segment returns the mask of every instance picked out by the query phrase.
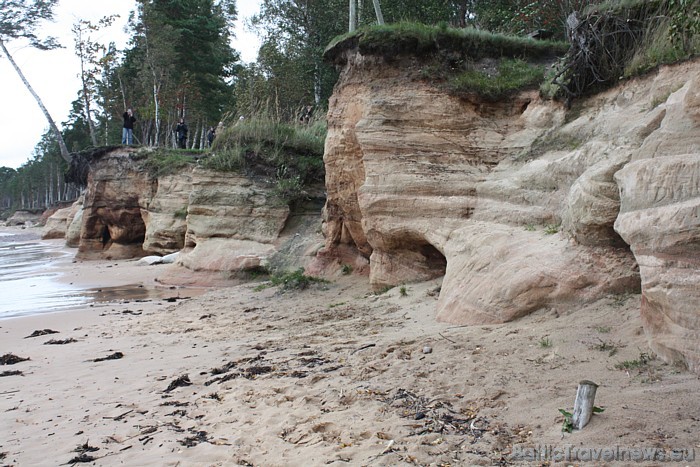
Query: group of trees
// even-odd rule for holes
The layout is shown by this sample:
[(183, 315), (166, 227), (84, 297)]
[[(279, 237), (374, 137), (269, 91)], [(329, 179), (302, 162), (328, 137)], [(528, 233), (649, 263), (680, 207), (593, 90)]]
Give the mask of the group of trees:
[[(129, 42), (125, 50), (117, 50), (113, 44), (101, 44), (94, 39), (95, 31), (111, 23), (114, 18), (108, 17), (97, 23), (79, 20), (73, 26), (75, 54), (79, 57), (81, 83), (68, 120), (60, 131), (54, 123), (36, 148), (35, 157), (16, 171), (15, 178), (31, 172), (33, 181), (0, 185), (0, 194), (7, 203), (9, 185), (16, 191), (9, 197), (17, 208), (32, 196), (22, 196), (19, 191), (31, 186), (55, 184), (57, 169), (35, 170), (34, 166), (61, 164), (61, 156), (92, 146), (119, 144), (121, 140), (122, 114), (127, 107), (133, 108), (138, 121), (134, 134), (138, 144), (175, 148), (173, 129), (179, 118), (185, 118), (190, 128), (189, 148), (204, 148), (207, 129), (220, 121), (244, 115), (261, 115), (280, 120), (297, 120), (300, 109), (313, 105), (318, 112), (325, 108), (337, 77), (336, 71), (322, 60), (324, 48), (335, 36), (347, 32), (349, 20), (348, 0), (261, 0), (259, 12), (251, 20), (249, 26), (257, 32), (262, 44), (256, 62), (244, 65), (230, 45), (237, 13), (235, 0), (136, 0), (137, 8), (129, 17)], [(416, 21), (432, 24), (444, 23), (460, 27), (476, 27), (502, 32), (522, 34), (545, 27), (561, 37), (566, 13), (591, 2), (574, 0), (379, 0), (385, 22)], [(32, 46), (49, 49), (58, 45), (50, 38), (41, 38), (36, 31), (41, 19), (50, 19), (57, 0), (0, 0), (0, 45), (8, 59), (12, 58), (3, 43), (14, 40), (29, 41)], [(358, 26), (376, 22), (373, 0), (356, 0)], [(35, 194), (34, 199), (45, 198), (48, 203), (57, 201), (68, 192), (55, 186), (48, 197)]]
[(116, 18), (106, 17), (95, 23), (78, 19), (72, 28), (74, 48), (80, 64), (80, 85), (68, 119), (60, 130), (15, 63), (5, 44), (15, 39), (46, 51), (59, 46), (53, 38), (40, 37), (38, 30), (42, 21), (52, 19), (57, 0), (0, 0), (0, 49), (15, 68), (45, 114), (50, 128), (35, 148), (34, 156), (17, 170), (4, 168), (0, 182), (0, 197), (3, 209), (40, 207), (75, 196), (75, 191), (56, 185), (70, 159), (70, 153), (90, 147), (119, 144), (121, 140), (122, 115), (127, 107), (133, 108), (139, 121), (134, 134), (138, 143), (153, 146), (174, 146), (173, 127), (180, 118), (186, 118), (190, 127), (189, 143), (192, 148), (203, 148), (207, 127), (216, 125), (224, 113), (234, 107), (233, 81), (239, 54), (229, 46), (236, 13), (235, 0), (137, 0), (137, 9), (129, 16), (129, 41), (125, 50), (117, 50), (113, 44), (101, 44), (93, 38), (100, 29), (110, 25)]

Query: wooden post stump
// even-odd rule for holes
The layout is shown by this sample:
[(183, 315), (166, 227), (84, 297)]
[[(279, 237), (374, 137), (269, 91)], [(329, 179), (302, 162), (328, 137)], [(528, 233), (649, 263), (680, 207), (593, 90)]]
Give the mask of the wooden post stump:
[(579, 384), (575, 401), (572, 419), (573, 428), (579, 430), (586, 426), (592, 417), (594, 406), (594, 402), (598, 385), (596, 383), (586, 380), (582, 380)]

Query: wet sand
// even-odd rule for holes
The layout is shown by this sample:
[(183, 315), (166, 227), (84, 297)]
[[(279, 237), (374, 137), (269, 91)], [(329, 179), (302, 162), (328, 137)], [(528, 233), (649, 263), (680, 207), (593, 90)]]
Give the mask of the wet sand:
[[(141, 265), (136, 261), (104, 262), (78, 261), (74, 259), (77, 250), (65, 247), (63, 240), (40, 240), (41, 228), (0, 227), (0, 290), (2, 297), (0, 304), (0, 320), (13, 317), (56, 312), (108, 303), (138, 300), (153, 300), (177, 295), (180, 288), (165, 286), (154, 281), (156, 266)], [(203, 293), (201, 289), (189, 290), (188, 295)]]
[[(696, 436), (700, 428), (700, 378), (680, 368), (664, 364), (649, 353), (639, 321), (639, 295), (614, 296), (571, 310), (550, 308), (505, 325), (462, 327), (434, 322), (434, 309), (440, 281), (408, 285), (405, 296), (398, 287), (380, 295), (369, 294), (366, 277), (340, 276), (302, 291), (286, 291), (247, 284), (213, 290), (198, 297), (171, 302), (160, 300), (105, 303), (75, 311), (0, 320), (0, 356), (10, 354), (29, 359), (0, 369), (22, 373), (0, 378), (0, 465), (59, 465), (82, 459), (94, 465), (261, 465), (265, 466), (380, 465), (540, 465), (544, 463), (510, 457), (519, 447), (572, 446), (579, 448), (638, 447), (700, 450)], [(143, 283), (154, 279), (162, 269), (135, 267), (132, 262), (67, 263), (66, 278), (104, 283), (140, 276)], [(563, 433), (561, 408), (571, 411), (579, 379), (591, 379), (600, 385), (595, 405), (606, 408), (581, 432)], [(59, 332), (27, 339), (34, 331), (46, 329)], [(589, 465), (628, 465), (633, 462), (609, 461)], [(669, 465), (698, 465), (690, 460)], [(51, 340), (69, 343), (46, 344)]]

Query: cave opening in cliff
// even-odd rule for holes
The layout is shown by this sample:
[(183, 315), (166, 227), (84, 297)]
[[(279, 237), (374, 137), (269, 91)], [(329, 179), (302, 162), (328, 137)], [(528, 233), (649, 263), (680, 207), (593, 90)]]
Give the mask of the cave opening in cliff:
[(112, 239), (110, 234), (109, 227), (105, 224), (102, 228), (101, 240), (103, 248), (108, 246), (111, 242)]
[(446, 272), (447, 262), (446, 258), (442, 252), (421, 235), (414, 232), (403, 232), (386, 239), (387, 253), (396, 261), (403, 266), (400, 268), (407, 277), (401, 279), (412, 281), (418, 281), (427, 280), (444, 276)]
[(436, 247), (427, 242), (420, 246), (419, 252), (425, 259), (425, 263), (429, 270), (433, 272), (434, 277), (444, 276), (446, 271), (447, 261), (445, 257)]

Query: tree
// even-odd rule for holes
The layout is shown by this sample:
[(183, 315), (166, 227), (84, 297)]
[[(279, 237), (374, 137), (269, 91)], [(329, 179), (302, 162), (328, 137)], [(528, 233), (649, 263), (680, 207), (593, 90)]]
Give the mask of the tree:
[[(346, 32), (351, 21), (347, 0), (262, 0), (260, 12), (250, 20), (263, 39), (256, 68), (267, 81), (267, 95), (258, 97), (257, 102), (275, 102), (275, 113), (288, 115), (295, 114), (295, 109), (313, 102), (317, 107), (325, 107), (337, 77), (336, 71), (322, 60), (324, 50), (334, 37)], [(402, 21), (416, 21), (431, 24), (450, 21), (455, 15), (455, 0), (381, 0), (381, 14), (387, 23)], [(352, 0), (350, 5), (359, 26), (378, 23), (379, 2)], [(250, 91), (238, 85), (237, 95), (250, 96)], [(256, 90), (261, 88), (261, 83), (255, 79)]]
[(192, 129), (192, 145), (201, 142), (202, 129), (218, 122), (232, 95), (229, 81), (238, 57), (229, 44), (230, 35), (229, 28), (236, 18), (235, 1), (229, 0), (138, 0), (138, 12), (130, 21), (134, 35), (120, 67), (111, 77), (120, 80), (125, 100), (135, 108), (141, 124), (141, 139), (144, 144), (158, 145), (168, 140), (175, 122), (181, 117), (186, 117)]
[(565, 40), (565, 20), (574, 11), (580, 11), (588, 5), (599, 3), (603, 0), (542, 0), (538, 1), (526, 0), (472, 0), (473, 4), (471, 7), (474, 14), (474, 21), (478, 27), (494, 32), (499, 32), (518, 35), (526, 35), (538, 30), (547, 30), (556, 39)]
[[(294, 108), (313, 103), (318, 106), (323, 106), (330, 95), (337, 76), (336, 71), (322, 61), (323, 51), (332, 38), (345, 32), (349, 23), (348, 16), (337, 12), (347, 12), (347, 0), (263, 0), (259, 14), (252, 18), (252, 23), (263, 35), (263, 45), (260, 52), (262, 69), (275, 72), (268, 77), (279, 82), (295, 83), (295, 97), (290, 99), (293, 107), (284, 109), (283, 113), (294, 113)], [(279, 100), (278, 86), (273, 88), (275, 95), (268, 95), (269, 99)]]
[(53, 8), (58, 0), (36, 0), (32, 1), (26, 0), (0, 0), (0, 47), (29, 91), (35, 99), (44, 114), (59, 145), (62, 158), (68, 162), (71, 158), (61, 134), (57, 126), (40, 98), (33, 89), (6, 47), (6, 42), (16, 39), (27, 39), (32, 47), (42, 50), (48, 50), (61, 47), (52, 36), (41, 40), (35, 33), (41, 20), (53, 20)]
[(85, 116), (88, 126), (91, 140), (93, 147), (98, 145), (95, 127), (92, 117), (92, 104), (98, 92), (98, 83), (102, 72), (108, 62), (105, 58), (108, 47), (92, 40), (89, 34), (111, 25), (117, 16), (113, 15), (100, 19), (97, 24), (84, 20), (78, 20), (73, 26), (72, 31), (74, 36), (75, 50), (80, 62), (81, 95), (83, 100)]

